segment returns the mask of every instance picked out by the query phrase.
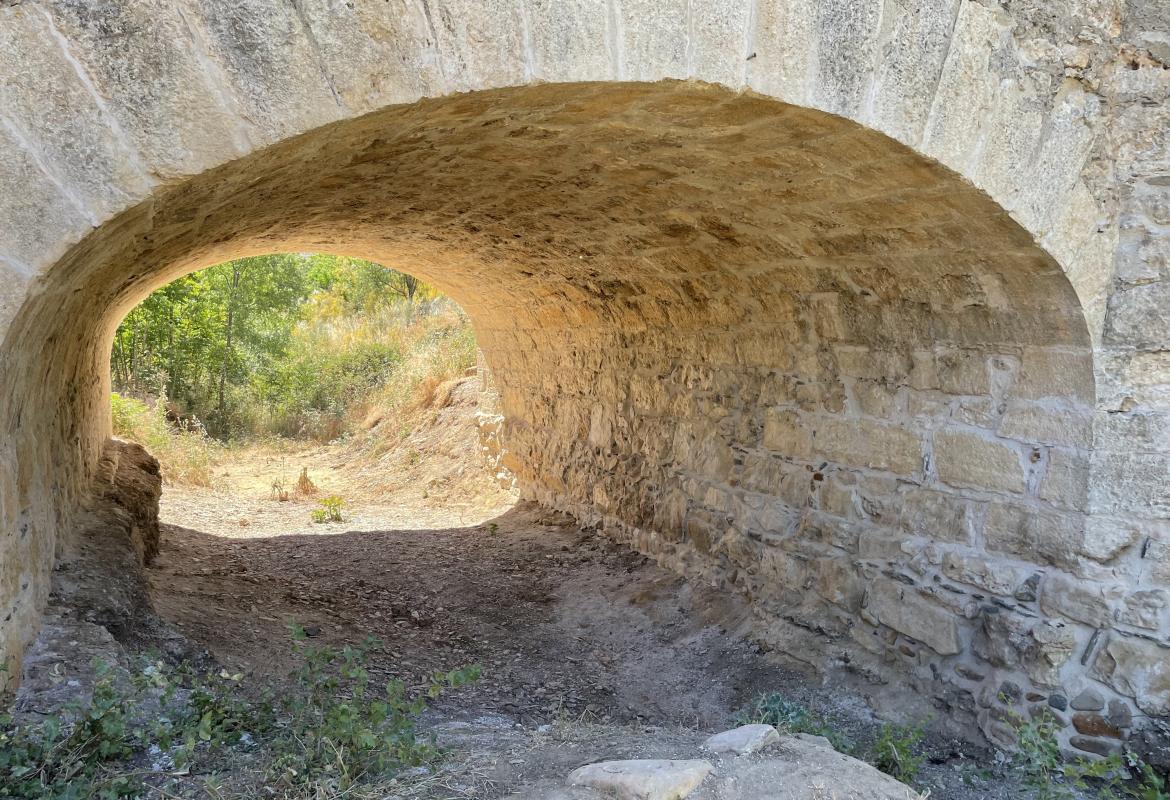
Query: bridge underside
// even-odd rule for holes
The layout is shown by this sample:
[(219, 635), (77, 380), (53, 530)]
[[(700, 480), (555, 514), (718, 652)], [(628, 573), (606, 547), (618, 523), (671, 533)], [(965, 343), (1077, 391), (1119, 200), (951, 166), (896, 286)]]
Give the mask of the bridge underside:
[[(321, 251), (367, 258), (433, 282), (467, 309), (501, 396), (507, 462), (527, 497), (572, 513), (683, 572), (746, 594), (758, 612), (761, 637), (820, 666), (845, 662), (883, 681), (896, 675), (995, 734), (1003, 714), (981, 701), (1007, 679), (1043, 698), (1095, 678), (1104, 692), (1153, 714), (1170, 711), (1170, 684), (1151, 673), (1157, 645), (1125, 631), (1168, 630), (1161, 606), (1113, 583), (1140, 559), (1137, 529), (1086, 515), (1094, 401), (1092, 351), (1081, 307), (1062, 269), (999, 206), (956, 174), (876, 132), (827, 114), (697, 83), (561, 84), (478, 92), (398, 107), (312, 131), (169, 188), (96, 230), (41, 278), (5, 340), (3, 530), (18, 532), (0, 541), (0, 599), (14, 599), (1, 651), (15, 655), (34, 628), (55, 553), (65, 546), (70, 514), (87, 493), (108, 431), (108, 359), (113, 327), (146, 293), (181, 274), (231, 258), (277, 251)], [(1119, 634), (1078, 662), (1095, 630), (1120, 614)]]

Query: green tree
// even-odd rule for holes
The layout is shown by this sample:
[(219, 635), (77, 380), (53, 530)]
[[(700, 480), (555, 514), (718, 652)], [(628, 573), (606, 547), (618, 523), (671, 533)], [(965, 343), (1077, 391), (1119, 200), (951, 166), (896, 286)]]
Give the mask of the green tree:
[(182, 277), (151, 294), (125, 318), (115, 335), (111, 356), (111, 375), (116, 392), (126, 395), (166, 395), (177, 413), (194, 415), (217, 437), (246, 432), (267, 420), (285, 420), (274, 427), (287, 434), (304, 430), (306, 416), (327, 415), (339, 421), (351, 404), (388, 378), (402, 358), (395, 331), (410, 323), (417, 302), (435, 297), (434, 290), (416, 279), (360, 259), (325, 255), (277, 254), (226, 262)]

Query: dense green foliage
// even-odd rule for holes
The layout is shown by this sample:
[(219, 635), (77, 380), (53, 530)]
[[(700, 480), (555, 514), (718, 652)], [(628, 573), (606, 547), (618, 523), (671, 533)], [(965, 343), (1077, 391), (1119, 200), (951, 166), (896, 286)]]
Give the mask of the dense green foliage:
[[(265, 795), (287, 798), (383, 797), (379, 784), (403, 768), (434, 760), (440, 754), (432, 743), (417, 737), (414, 720), (432, 697), (479, 679), (480, 667), (472, 666), (434, 675), (418, 690), (395, 680), (375, 688), (366, 664), (370, 651), (383, 645), (372, 637), (359, 645), (337, 648), (308, 646), (303, 629), (293, 626), (299, 667), (278, 700), (271, 691), (247, 691), (240, 675), (224, 671), (200, 672), (187, 663), (172, 668), (161, 662), (144, 663), (134, 675), (101, 666), (90, 702), (31, 723), (18, 724), (9, 716), (0, 716), (0, 797), (35, 800), (117, 800), (124, 798), (209, 796), (232, 798), (256, 798), (261, 781)], [(229, 776), (228, 785), (214, 786), (204, 776)]]
[(116, 393), (126, 396), (166, 397), (171, 417), (192, 418), (216, 437), (268, 432), (289, 435), (335, 436), (344, 430), (346, 416), (369, 395), (387, 384), (418, 335), (453, 336), (467, 326), (460, 317), (452, 330), (428, 330), (407, 335), (419, 322), (450, 305), (414, 278), (365, 261), (334, 256), (285, 254), (250, 258), (217, 265), (185, 276), (155, 291), (126, 317), (115, 334), (110, 369)]

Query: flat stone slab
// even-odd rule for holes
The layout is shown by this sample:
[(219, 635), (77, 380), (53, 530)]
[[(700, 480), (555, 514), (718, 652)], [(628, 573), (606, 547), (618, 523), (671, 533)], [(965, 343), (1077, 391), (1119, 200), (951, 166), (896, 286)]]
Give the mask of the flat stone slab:
[(705, 760), (662, 760), (655, 759), (599, 762), (578, 768), (569, 775), (569, 783), (575, 786), (585, 786), (600, 790), (621, 800), (682, 800), (698, 787), (713, 769), (712, 764)]
[(763, 724), (749, 724), (713, 735), (704, 742), (703, 748), (715, 754), (725, 754), (748, 755), (780, 740), (780, 735), (774, 726)]

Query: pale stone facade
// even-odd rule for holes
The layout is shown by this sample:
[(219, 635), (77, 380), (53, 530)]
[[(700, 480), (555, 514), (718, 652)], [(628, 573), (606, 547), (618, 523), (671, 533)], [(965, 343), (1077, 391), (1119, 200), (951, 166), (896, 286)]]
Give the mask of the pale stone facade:
[(0, 651), (13, 669), (44, 602), (50, 568), (88, 492), (108, 431), (107, 360), (112, 327), (151, 288), (200, 266), (255, 252), (321, 250), (360, 255), (425, 277), (453, 295), (472, 314), (505, 417), (491, 441), (526, 496), (578, 515), (681, 571), (751, 597), (764, 640), (819, 667), (842, 666), (880, 682), (901, 682), (1002, 742), (1012, 716), (1051, 711), (1081, 750), (1106, 752), (1147, 716), (1170, 714), (1170, 35), (1165, 3), (840, 0), (558, 0), (365, 2), (0, 0), (0, 621)]

